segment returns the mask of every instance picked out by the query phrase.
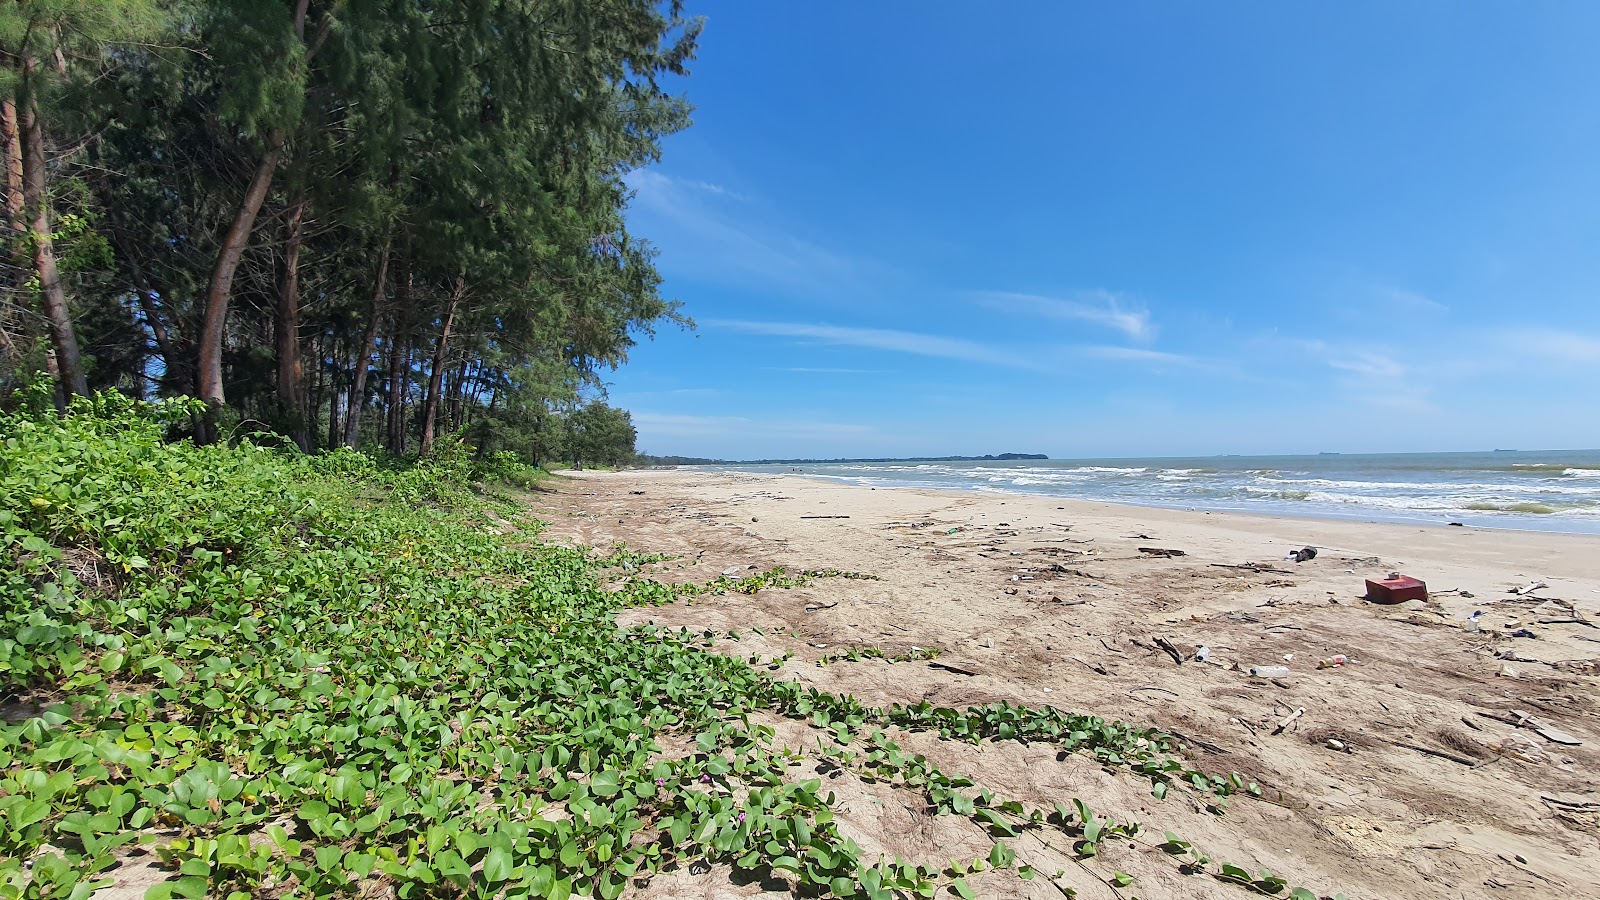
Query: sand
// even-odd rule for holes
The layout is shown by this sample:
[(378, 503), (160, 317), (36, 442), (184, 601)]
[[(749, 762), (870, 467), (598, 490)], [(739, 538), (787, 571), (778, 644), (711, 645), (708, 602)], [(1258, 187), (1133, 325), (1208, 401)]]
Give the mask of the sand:
[[(1016, 495), (869, 488), (792, 476), (650, 470), (575, 474), (534, 499), (552, 540), (675, 554), (651, 574), (668, 580), (704, 581), (734, 567), (835, 568), (877, 575), (880, 580), (822, 579), (802, 588), (723, 596), (628, 612), (623, 621), (745, 632), (717, 648), (741, 656), (795, 654), (779, 675), (871, 702), (1050, 705), (1159, 728), (1183, 738), (1196, 769), (1240, 773), (1263, 786), (1267, 799), (1232, 798), (1222, 816), (1206, 812), (1196, 792), (1155, 800), (1143, 780), (1043, 746), (994, 741), (978, 747), (900, 733), (900, 742), (1010, 798), (1046, 805), (1081, 797), (1098, 812), (1180, 834), (1217, 859), (1277, 873), (1322, 895), (1357, 897), (1499, 897), (1600, 896), (1600, 705), (1597, 701), (1600, 626), (1600, 537), (1164, 510)], [(988, 839), (957, 817), (930, 817), (910, 796), (843, 777), (835, 778), (847, 826), (866, 847), (915, 858), (987, 853)], [(1135, 884), (1119, 896), (1085, 870), (1022, 842), (1018, 854), (1087, 897), (1238, 897), (1240, 888), (1186, 875), (1149, 848), (1109, 847), (1090, 868), (1133, 873)], [(714, 870), (661, 877), (646, 892), (663, 898), (781, 895), (783, 884), (746, 883)], [(1430, 600), (1383, 607), (1363, 600), (1364, 581), (1394, 570), (1426, 580)], [(815, 661), (854, 645), (941, 651), (933, 662)], [(1050, 885), (997, 875), (977, 885), (988, 896), (1062, 896)], [(815, 739), (804, 723), (768, 722), (797, 747)], [(1559, 743), (1516, 724), (1525, 715), (1579, 745)], [(1251, 677), (1254, 665), (1285, 665), (1292, 674), (1276, 680)], [(1309, 545), (1316, 559), (1296, 564), (1284, 555)], [(1305, 712), (1278, 735), (1275, 725), (1301, 707)], [(1337, 654), (1349, 662), (1320, 670), (1317, 662)], [(1166, 557), (1139, 548), (1183, 551)]]

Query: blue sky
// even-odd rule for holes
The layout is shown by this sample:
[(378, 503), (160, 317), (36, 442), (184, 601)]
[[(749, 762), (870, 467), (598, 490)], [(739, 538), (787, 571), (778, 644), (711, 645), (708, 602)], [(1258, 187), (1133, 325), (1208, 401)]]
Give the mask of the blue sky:
[(630, 228), (657, 246), (666, 289), (698, 323), (694, 332), (663, 329), (608, 378), (612, 402), (633, 411), (641, 451), (732, 458), (1039, 452), (1066, 457), (1598, 447), (1600, 430), (1600, 4), (1571, 2), (806, 3), (690, 2), (709, 21), (686, 93), (697, 106), (695, 127), (668, 140), (662, 164), (631, 174)]

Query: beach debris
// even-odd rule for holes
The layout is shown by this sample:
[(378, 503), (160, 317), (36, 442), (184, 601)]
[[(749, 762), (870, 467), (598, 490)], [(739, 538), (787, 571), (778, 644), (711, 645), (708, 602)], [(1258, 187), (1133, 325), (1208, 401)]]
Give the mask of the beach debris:
[(1330, 738), (1326, 741), (1326, 745), (1329, 749), (1341, 752), (1349, 752), (1347, 749), (1345, 744), (1339, 740)]
[(1337, 654), (1318, 660), (1317, 669), (1336, 668), (1344, 666), (1348, 661), (1347, 655), (1342, 654)]
[(722, 571), (722, 576), (734, 576), (745, 570), (745, 566), (733, 566)]
[(1392, 572), (1381, 580), (1365, 579), (1366, 590), (1365, 599), (1371, 602), (1383, 604), (1396, 604), (1412, 600), (1426, 600), (1428, 596), (1426, 585), (1422, 580)]
[(1131, 696), (1139, 692), (1148, 691), (1166, 694), (1178, 699), (1180, 695), (1173, 691), (1155, 686), (1144, 686), (1131, 689), (1128, 692)]
[(1508, 637), (1519, 638), (1523, 638), (1538, 639), (1538, 634), (1527, 628), (1519, 628), (1509, 634)]
[(799, 519), (849, 519), (850, 515), (801, 515)]
[(1298, 563), (1310, 560), (1315, 558), (1317, 554), (1317, 550), (1313, 547), (1307, 547), (1292, 551), (1285, 557)]
[(1138, 547), (1138, 551), (1143, 554), (1164, 558), (1182, 557), (1187, 555), (1186, 551), (1166, 548), (1146, 547)]
[(1555, 727), (1529, 719), (1527, 725), (1538, 734), (1551, 742), (1571, 746), (1578, 746), (1582, 744), (1581, 740)]
[(1545, 581), (1536, 581), (1525, 586), (1509, 588), (1509, 593), (1521, 596), (1525, 596), (1534, 591), (1549, 587)]
[(1541, 794), (1540, 798), (1542, 802), (1565, 810), (1591, 813), (1600, 812), (1600, 803), (1589, 801), (1578, 801), (1566, 800), (1545, 794)]
[(991, 637), (987, 639), (987, 649), (991, 650), (995, 649), (995, 644), (994, 639)]
[(1204, 662), (1208, 660), (1212, 652), (1210, 646), (1200, 645), (1193, 656), (1196, 661)]
[(931, 662), (927, 665), (931, 669), (942, 670), (971, 677), (977, 676), (982, 673), (971, 669), (945, 662)]
[(1243, 570), (1255, 573), (1267, 573), (1288, 575), (1294, 573), (1290, 571), (1255, 562), (1247, 562), (1243, 564), (1208, 564), (1212, 567)]
[(1184, 654), (1181, 653), (1175, 645), (1165, 638), (1161, 637), (1155, 637), (1154, 642), (1157, 647), (1171, 656), (1175, 663), (1181, 665), (1183, 661)]
[(1272, 665), (1270, 666), (1254, 666), (1249, 669), (1249, 674), (1254, 677), (1265, 678), (1269, 679), (1286, 677), (1291, 674), (1288, 666), (1282, 666)]
[(945, 534), (949, 535), (958, 533), (961, 529), (958, 527), (953, 527), (945, 531)]
[(1281, 733), (1297, 720), (1304, 715), (1306, 711), (1306, 707), (1298, 707), (1294, 711), (1279, 722), (1274, 729), (1272, 733), (1275, 735)]
[(1091, 663), (1077, 657), (1069, 657), (1074, 661), (1086, 667), (1100, 675), (1104, 676), (1109, 674), (1103, 665), (1096, 663)]
[(1401, 741), (1387, 741), (1392, 745), (1422, 753), (1431, 756), (1443, 759), (1474, 768), (1480, 765), (1480, 761), (1468, 758), (1441, 750)]
[(827, 604), (808, 604), (805, 608), (805, 612), (813, 612), (832, 608), (839, 605), (839, 601)]

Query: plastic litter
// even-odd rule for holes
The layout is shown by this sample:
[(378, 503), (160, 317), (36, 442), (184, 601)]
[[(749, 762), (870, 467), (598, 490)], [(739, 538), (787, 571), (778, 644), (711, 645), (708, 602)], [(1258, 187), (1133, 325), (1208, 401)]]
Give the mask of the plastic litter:
[(1249, 673), (1253, 676), (1263, 678), (1274, 678), (1287, 677), (1290, 673), (1290, 669), (1286, 666), (1255, 666), (1250, 668)]
[(1208, 646), (1202, 646), (1197, 649), (1194, 658), (1197, 660), (1202, 662), (1207, 661), (1212, 651)]
[(1317, 669), (1343, 667), (1348, 661), (1348, 657), (1340, 653), (1318, 660)]

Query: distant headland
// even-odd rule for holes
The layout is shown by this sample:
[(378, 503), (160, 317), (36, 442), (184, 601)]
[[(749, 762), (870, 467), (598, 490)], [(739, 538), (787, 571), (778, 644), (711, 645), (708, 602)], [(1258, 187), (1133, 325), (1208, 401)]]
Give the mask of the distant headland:
[(994, 455), (972, 456), (906, 457), (884, 458), (843, 458), (821, 459), (813, 458), (779, 459), (730, 460), (674, 456), (662, 456), (640, 455), (637, 463), (641, 466), (691, 465), (787, 465), (810, 464), (875, 463), (977, 462), (1032, 460), (1049, 460), (1046, 454), (1003, 453)]

